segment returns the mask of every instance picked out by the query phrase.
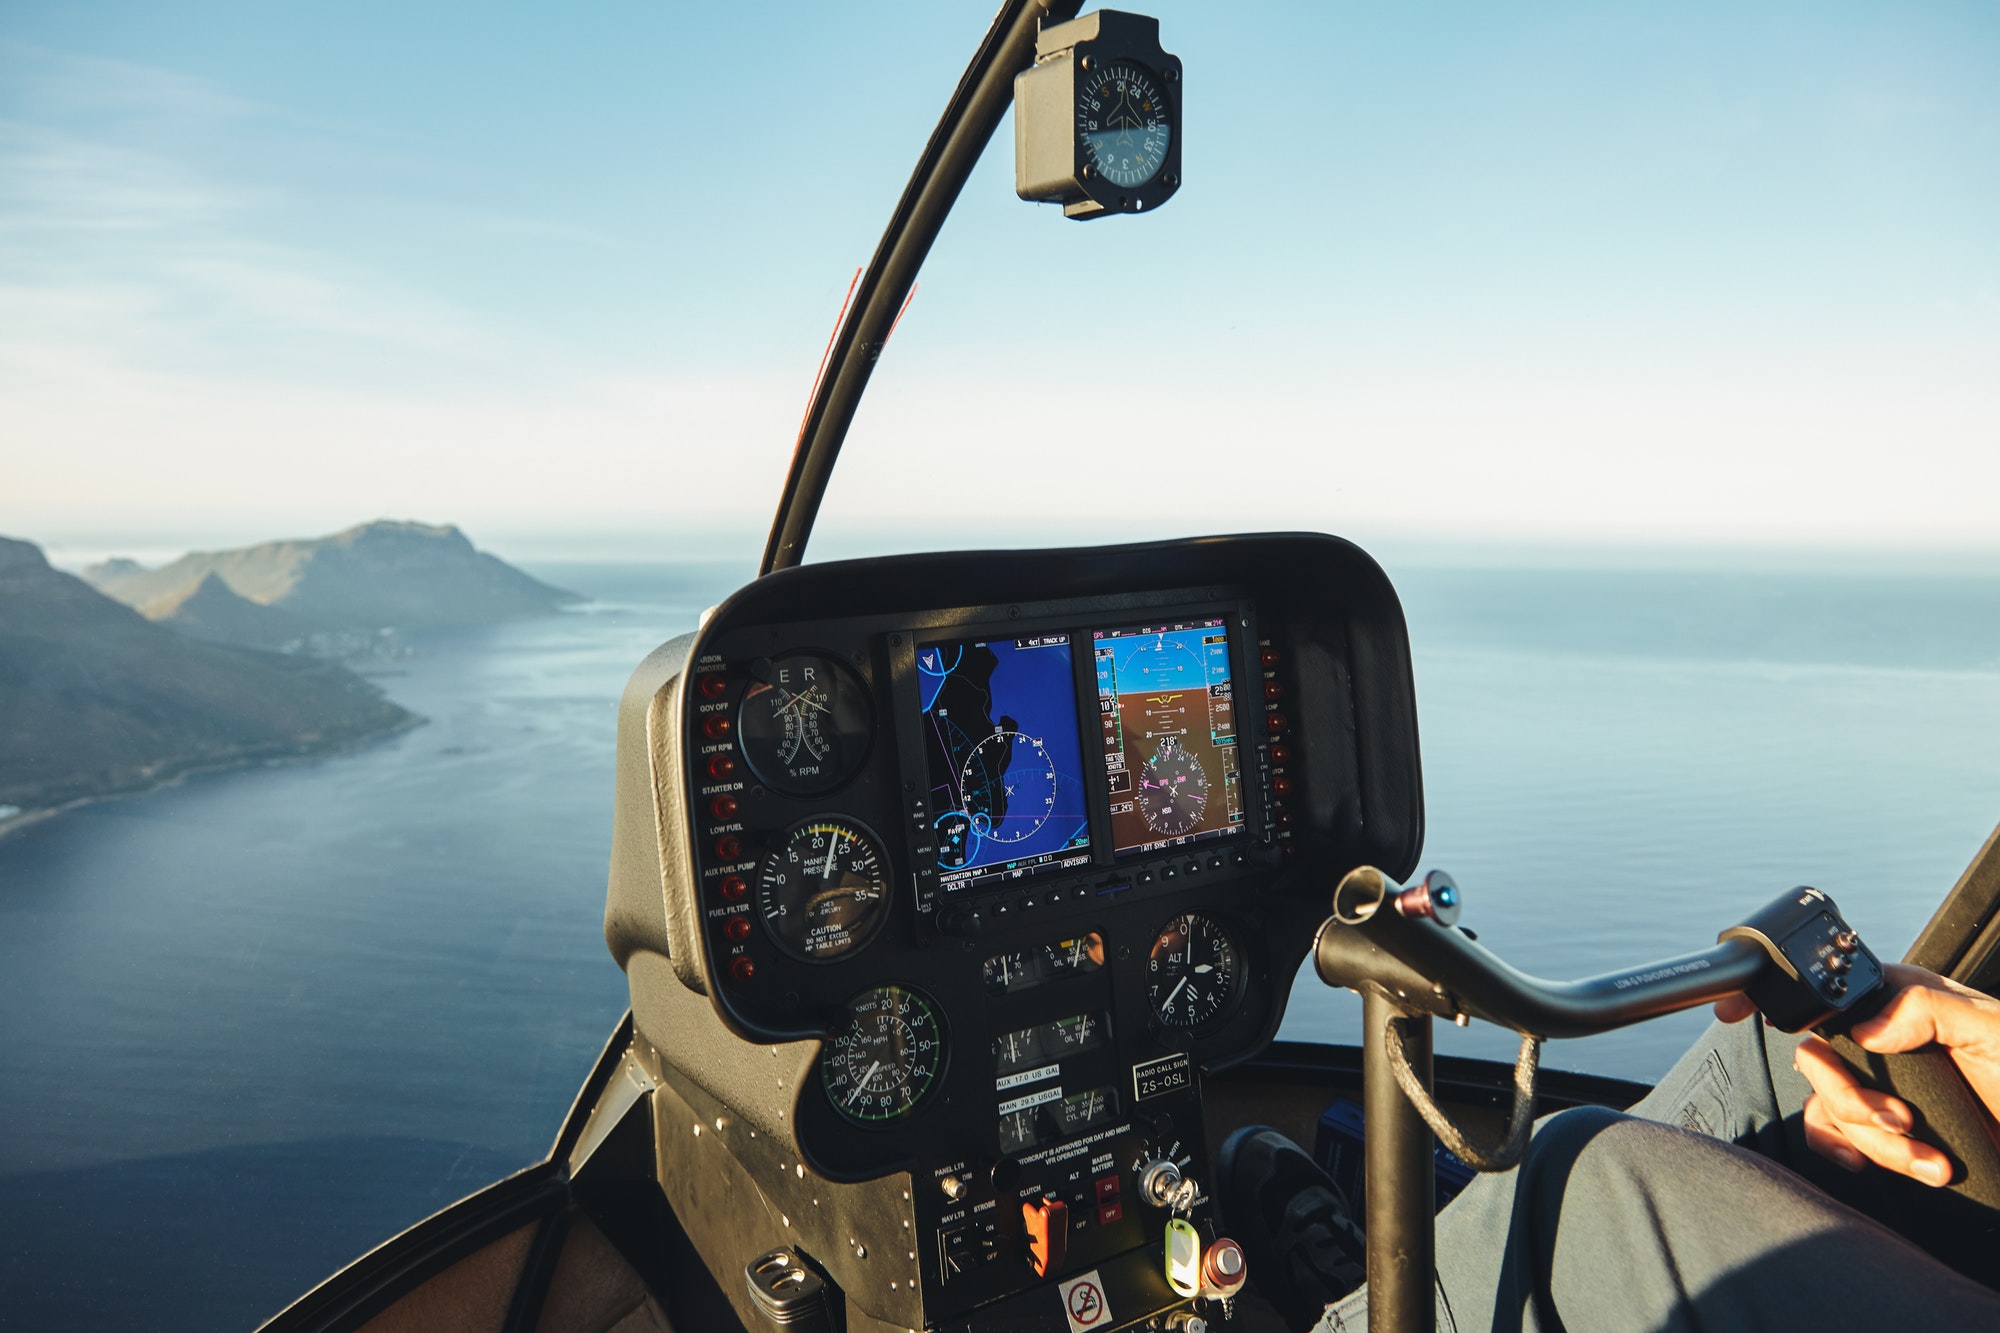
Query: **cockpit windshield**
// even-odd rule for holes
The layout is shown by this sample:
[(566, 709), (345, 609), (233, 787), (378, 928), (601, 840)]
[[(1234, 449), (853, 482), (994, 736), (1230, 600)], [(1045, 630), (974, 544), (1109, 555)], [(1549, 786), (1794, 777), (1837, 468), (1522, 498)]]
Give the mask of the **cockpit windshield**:
[[(1186, 122), (1105, 171), (1181, 175), (1157, 211), (1078, 222), (1017, 196), (1013, 114), (999, 124), (881, 341), (803, 565), (927, 551), (959, 584), (894, 601), (830, 576), (826, 606), (723, 614), (678, 777), (698, 800), (702, 938), (761, 1039), (831, 1029), (812, 987), (883, 947), (964, 952), (963, 990), (1004, 1018), (975, 1053), (1005, 1156), (1055, 1152), (1193, 1084), (1186, 1054), (1121, 1065), (1131, 1011), (1218, 1042), (1354, 1042), (1358, 1006), (1204, 912), (1175, 910), (1127, 954), (1073, 895), (1126, 905), (1175, 876), (1281, 872), (1300, 678), (1353, 683), (1352, 643), (1406, 623), (1409, 699), (1375, 753), (1422, 739), (1413, 818), (1381, 836), (1480, 895), (1482, 936), (1526, 969), (1560, 977), (1670, 950), (1782, 886), (1820, 884), (1890, 957), (1919, 930), (2000, 813), (2000, 555), (1989, 516), (2000, 485), (2000, 174), (1992, 170), (2000, 28), (1989, 11), (1697, 6), (1655, 11), (1165, 4), (1156, 10)], [(540, 1157), (633, 993), (604, 944), (620, 699), (634, 668), (751, 582), (833, 334), (990, 7), (936, 4), (550, 12), (352, 5), (309, 13), (196, 0), (171, 7), (12, 4), (0, 28), (0, 723), (0, 1308), (49, 1327), (249, 1327), (387, 1234)], [(837, 1176), (953, 1076), (937, 1046), (960, 1018), (914, 983), (873, 977), (825, 1001), (850, 1027), (816, 1080)], [(1552, 1063), (1652, 1080), (1700, 1021), (1684, 1016), (1562, 1046)], [(1258, 533), (1336, 533), (1369, 553), (1352, 561), (1304, 538), (1161, 548), (1105, 570), (952, 556)], [(1512, 1060), (1513, 1033), (1441, 1030), (1441, 1052)], [(968, 942), (1052, 901), (1065, 917), (1033, 941)], [(1376, 701), (1305, 723), (1350, 744)]]

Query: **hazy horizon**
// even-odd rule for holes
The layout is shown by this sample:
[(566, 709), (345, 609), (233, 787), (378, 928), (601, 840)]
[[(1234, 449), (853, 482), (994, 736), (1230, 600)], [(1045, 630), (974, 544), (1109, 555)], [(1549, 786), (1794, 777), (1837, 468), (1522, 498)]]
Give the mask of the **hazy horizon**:
[[(1866, 574), (2000, 577), (2000, 542), (1990, 546), (1608, 543), (1585, 541), (1533, 543), (1495, 539), (1454, 542), (1392, 533), (1368, 535), (1317, 528), (1352, 540), (1389, 568), (1487, 568), (1776, 573)], [(660, 531), (489, 532), (455, 522), (477, 548), (521, 566), (580, 564), (636, 565), (705, 563), (742, 565), (749, 577), (762, 553), (769, 526), (746, 524), (732, 528), (665, 528)], [(0, 532), (0, 536), (35, 542), (55, 567), (74, 573), (105, 560), (124, 557), (154, 569), (188, 554), (291, 540), (309, 540), (377, 519), (403, 518), (433, 524), (453, 524), (451, 516), (378, 515), (322, 531), (270, 531), (253, 524), (172, 539), (161, 533), (118, 542), (98, 533), (47, 542), (30, 533)], [(850, 527), (817, 533), (806, 550), (807, 563), (965, 548), (950, 530), (885, 532)], [(1044, 547), (1163, 540), (1219, 533), (1191, 527), (1076, 532), (1053, 526), (1020, 530), (1010, 547)], [(1241, 531), (1274, 531), (1282, 529), (1249, 527)]]
[[(1153, 10), (1186, 69), (1185, 188), (1155, 215), (1078, 225), (1013, 197), (1009, 125), (978, 164), (877, 373), (826, 501), (829, 531), (947, 530), (974, 546), (1055, 522), (1082, 534), (1313, 527), (1361, 538), (1564, 548), (1958, 548), (1991, 545), (1990, 496), (2000, 491), (2000, 9), (1972, 2), (1843, 8), (1789, 4), (1361, 10), (1283, 2), (1224, 11), (1166, 1)], [(762, 531), (830, 325), (991, 11), (990, 2), (775, 7), (749, 95), (734, 64), (705, 57), (741, 41), (734, 12), (626, 6), (566, 14), (360, 2), (334, 10), (20, 0), (0, 18), (0, 529), (65, 547), (214, 545), (336, 530), (372, 513), (455, 521), (496, 550), (593, 532), (645, 549), (685, 525)]]

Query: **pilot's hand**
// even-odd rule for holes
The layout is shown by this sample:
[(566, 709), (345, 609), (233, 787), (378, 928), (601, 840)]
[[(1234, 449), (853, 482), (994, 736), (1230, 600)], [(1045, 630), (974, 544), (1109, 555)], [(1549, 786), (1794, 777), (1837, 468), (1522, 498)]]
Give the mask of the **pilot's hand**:
[[(1795, 1065), (1816, 1090), (1803, 1107), (1806, 1141), (1813, 1150), (1849, 1170), (1860, 1171), (1868, 1161), (1933, 1186), (1949, 1182), (1951, 1166), (1941, 1151), (1908, 1136), (1915, 1122), (1909, 1106), (1899, 1099), (1864, 1086), (1825, 1040), (1808, 1033), (1796, 1048)], [(1855, 1025), (1849, 1035), (1864, 1049), (1885, 1054), (1911, 1051), (1935, 1043), (1944, 1047), (1989, 1115), (2000, 1115), (2000, 1001), (1920, 968), (1894, 963), (1884, 968), (1888, 982), (1898, 989), (1874, 1016)], [(1746, 997), (1737, 994), (1715, 1004), (1716, 1017), (1733, 1023), (1756, 1012)]]

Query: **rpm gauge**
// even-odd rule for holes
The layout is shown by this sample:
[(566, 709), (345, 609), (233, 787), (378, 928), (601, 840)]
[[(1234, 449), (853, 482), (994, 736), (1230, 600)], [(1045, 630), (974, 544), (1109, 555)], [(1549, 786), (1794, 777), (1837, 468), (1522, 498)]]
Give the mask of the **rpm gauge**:
[(1188, 1029), (1206, 1026), (1223, 1017), (1236, 996), (1242, 972), (1236, 947), (1218, 923), (1206, 916), (1189, 912), (1168, 920), (1151, 947), (1147, 973), (1148, 997), (1156, 1017), (1165, 1026)]
[(839, 959), (867, 943), (885, 918), (891, 888), (885, 858), (875, 838), (854, 820), (821, 817), (794, 826), (759, 866), (755, 907), (773, 941), (790, 956), (810, 963)]
[(851, 778), (864, 759), (871, 728), (871, 712), (866, 690), (854, 674), (834, 659), (817, 654), (797, 653), (751, 664), (752, 681), (739, 704), (737, 733), (750, 769), (765, 785), (790, 796), (809, 796), (829, 792)]
[(941, 1078), (946, 1050), (942, 1023), (933, 1002), (919, 992), (896, 985), (882, 985), (863, 992), (847, 1004), (845, 1022), (825, 1046), (821, 1058), (821, 1084), (833, 1106), (847, 1119), (861, 1125), (880, 1125), (903, 1118), (913, 1112)]

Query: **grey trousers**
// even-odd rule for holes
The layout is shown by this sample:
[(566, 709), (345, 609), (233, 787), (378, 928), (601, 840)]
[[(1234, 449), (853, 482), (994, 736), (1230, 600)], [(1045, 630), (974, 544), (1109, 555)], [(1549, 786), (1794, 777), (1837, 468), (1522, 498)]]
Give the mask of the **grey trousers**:
[[(1446, 1333), (1646, 1333), (1777, 1329), (1816, 1333), (2000, 1330), (2000, 1295), (1964, 1277), (1835, 1197), (1853, 1190), (1855, 1178), (1805, 1148), (1797, 1115), (1811, 1089), (1792, 1066), (1793, 1039), (1753, 1021), (1714, 1026), (1628, 1115), (1587, 1107), (1541, 1120), (1522, 1164), (1511, 1172), (1482, 1175), (1440, 1214), (1437, 1222), (1438, 1328)], [(1327, 1309), (1315, 1333), (1361, 1333), (1367, 1325), (1365, 1288)]]

